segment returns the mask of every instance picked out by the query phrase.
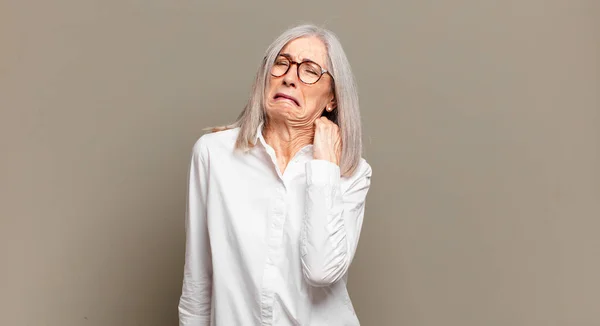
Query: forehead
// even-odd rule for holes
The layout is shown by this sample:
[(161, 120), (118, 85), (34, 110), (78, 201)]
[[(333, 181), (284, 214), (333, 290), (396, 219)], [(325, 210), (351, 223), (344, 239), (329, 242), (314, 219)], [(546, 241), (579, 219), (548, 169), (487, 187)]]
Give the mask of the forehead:
[(285, 53), (290, 55), (292, 59), (299, 62), (306, 59), (311, 60), (323, 66), (327, 63), (327, 50), (325, 44), (317, 37), (312, 36), (310, 37), (304, 37), (293, 40), (286, 44), (279, 53)]

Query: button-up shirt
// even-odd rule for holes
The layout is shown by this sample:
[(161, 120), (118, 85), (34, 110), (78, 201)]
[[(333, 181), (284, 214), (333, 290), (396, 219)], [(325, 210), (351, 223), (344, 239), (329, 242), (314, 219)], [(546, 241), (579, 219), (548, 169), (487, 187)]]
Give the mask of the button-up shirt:
[(193, 147), (190, 165), (185, 229), (186, 233), (185, 263), (182, 292), (179, 303), (180, 326), (298, 325), (307, 326), (352, 326), (360, 324), (347, 291), (348, 269), (356, 250), (363, 221), (366, 197), (370, 184), (371, 166), (362, 158), (352, 177), (340, 176), (340, 167), (328, 161), (313, 159), (313, 145), (306, 146), (297, 153), (281, 174), (274, 149), (264, 141), (260, 126), (254, 146), (247, 153), (234, 149), (239, 128), (206, 134), (200, 137)]

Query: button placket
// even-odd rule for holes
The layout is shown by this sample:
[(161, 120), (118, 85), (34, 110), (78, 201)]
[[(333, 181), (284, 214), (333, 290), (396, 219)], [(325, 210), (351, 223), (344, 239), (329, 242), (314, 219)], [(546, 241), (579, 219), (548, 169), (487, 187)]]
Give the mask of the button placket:
[(267, 263), (264, 270), (263, 281), (264, 286), (261, 307), (261, 317), (262, 325), (268, 325), (272, 322), (273, 314), (274, 291), (273, 288), (276, 276), (277, 266), (282, 256), (283, 228), (287, 209), (285, 199), (286, 193), (284, 183), (277, 186), (275, 193), (272, 199), (272, 209), (270, 213), (272, 218), (270, 235), (268, 241)]

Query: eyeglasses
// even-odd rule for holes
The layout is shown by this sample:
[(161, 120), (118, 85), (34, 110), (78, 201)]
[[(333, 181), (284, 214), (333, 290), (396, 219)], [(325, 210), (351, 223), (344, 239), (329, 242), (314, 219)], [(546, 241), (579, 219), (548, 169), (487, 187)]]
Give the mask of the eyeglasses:
[(290, 59), (289, 57), (283, 55), (279, 55), (276, 59), (271, 69), (271, 75), (275, 77), (280, 77), (286, 74), (289, 70), (293, 63), (297, 65), (297, 73), (299, 80), (306, 84), (314, 84), (320, 80), (322, 76), (326, 73), (333, 77), (329, 72), (316, 63), (311, 61), (304, 61), (299, 63)]

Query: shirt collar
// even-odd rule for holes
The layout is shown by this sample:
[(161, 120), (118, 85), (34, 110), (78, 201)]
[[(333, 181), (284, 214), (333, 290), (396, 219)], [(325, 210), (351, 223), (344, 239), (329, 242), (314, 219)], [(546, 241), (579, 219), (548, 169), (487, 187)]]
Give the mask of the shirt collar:
[(260, 138), (261, 142), (264, 142), (264, 139), (262, 133), (264, 122), (261, 122), (257, 128), (256, 134), (254, 140), (254, 145), (256, 145)]

